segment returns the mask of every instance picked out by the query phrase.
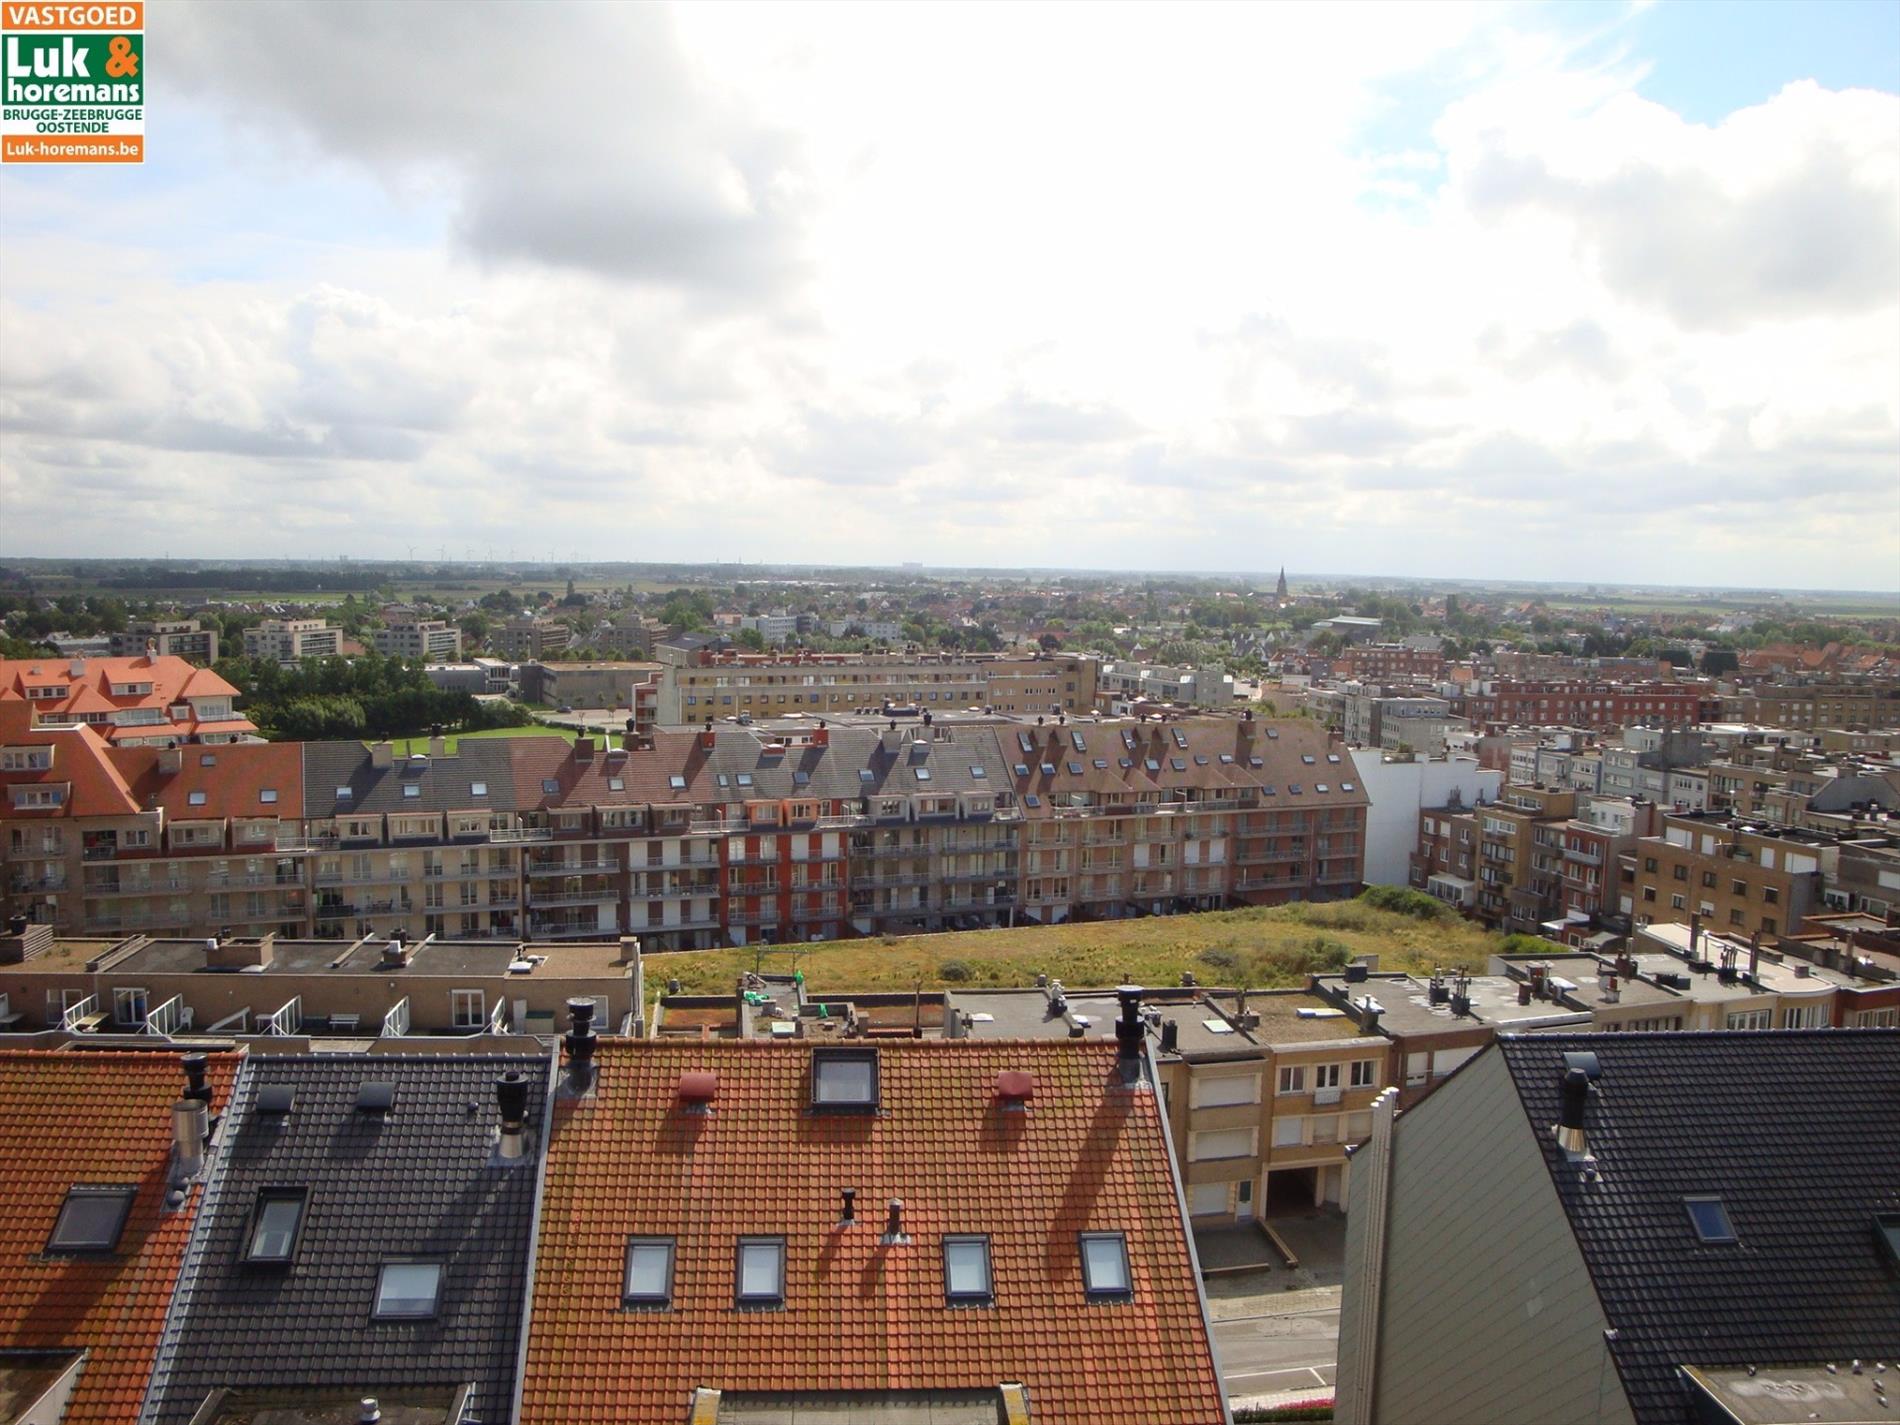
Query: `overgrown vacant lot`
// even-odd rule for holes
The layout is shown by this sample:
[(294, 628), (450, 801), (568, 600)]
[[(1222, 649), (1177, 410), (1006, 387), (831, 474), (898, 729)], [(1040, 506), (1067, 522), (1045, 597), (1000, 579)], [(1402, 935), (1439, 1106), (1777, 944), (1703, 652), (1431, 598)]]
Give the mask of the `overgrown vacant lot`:
[(1124, 921), (846, 941), (795, 947), (767, 947), (761, 962), (755, 949), (650, 954), (646, 968), (652, 992), (676, 977), (688, 993), (729, 993), (738, 974), (759, 964), (772, 971), (801, 970), (816, 991), (901, 990), (969, 985), (1027, 985), (1039, 971), (1073, 986), (1177, 983), (1182, 971), (1192, 971), (1201, 983), (1269, 988), (1302, 984), (1307, 973), (1336, 968), (1353, 955), (1378, 954), (1380, 969), (1428, 970), (1435, 965), (1463, 965), (1482, 971), (1488, 956), (1504, 949), (1504, 939), (1444, 912), (1426, 917), (1374, 908), (1360, 900)]

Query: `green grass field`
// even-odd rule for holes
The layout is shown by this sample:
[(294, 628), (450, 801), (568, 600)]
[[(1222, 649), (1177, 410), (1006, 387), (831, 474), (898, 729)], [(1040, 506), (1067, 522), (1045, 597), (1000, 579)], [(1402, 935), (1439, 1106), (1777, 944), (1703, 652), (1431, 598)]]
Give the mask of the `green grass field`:
[[(1333, 967), (1349, 956), (1377, 953), (1381, 969), (1427, 971), (1435, 965), (1483, 968), (1489, 955), (1502, 950), (1502, 938), (1459, 919), (1425, 921), (1348, 901), (1062, 926), (853, 940), (795, 947), (767, 947), (761, 963), (770, 971), (802, 970), (813, 990), (830, 991), (1029, 985), (1039, 971), (1078, 987), (1123, 983), (1175, 984), (1187, 969), (1202, 983), (1267, 988), (1301, 985), (1308, 973)], [(650, 985), (657, 990), (673, 977), (690, 993), (729, 993), (738, 974), (760, 963), (757, 950), (751, 949), (651, 953), (645, 962)]]
[[(447, 751), (453, 753), (461, 740), (468, 738), (486, 738), (533, 736), (555, 736), (572, 742), (578, 734), (572, 730), (535, 724), (526, 726), (491, 729), (461, 734), (453, 734), (446, 737)], [(393, 740), (396, 755), (401, 756), (427, 752), (429, 738), (425, 735)]]

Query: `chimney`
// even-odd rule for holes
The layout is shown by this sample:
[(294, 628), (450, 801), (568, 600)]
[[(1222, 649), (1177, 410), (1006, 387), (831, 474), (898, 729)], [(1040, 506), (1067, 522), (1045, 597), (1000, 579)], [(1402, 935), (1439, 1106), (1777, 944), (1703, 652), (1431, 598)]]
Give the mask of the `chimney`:
[(446, 738), (439, 735), (433, 735), (428, 740), (427, 747), (430, 758), (438, 758), (446, 756)]
[(1444, 1004), (1449, 998), (1449, 990), (1441, 970), (1434, 968), (1428, 987), (1428, 1003), (1432, 1005)]
[(1455, 980), (1448, 995), (1451, 1013), (1458, 1017), (1469, 1017), (1471, 1013), (1471, 1002), (1469, 993), (1470, 976), (1460, 975)]
[(1698, 958), (1698, 952), (1701, 936), (1701, 918), (1699, 912), (1691, 915), (1688, 949), (1689, 957), (1692, 961)]
[(1614, 973), (1604, 978), (1603, 985), (1602, 998), (1605, 1003), (1618, 1003), (1620, 998), (1618, 979)]
[(175, 775), (182, 769), (182, 750), (173, 745), (160, 749), (157, 761), (157, 769), (160, 775), (167, 776)]
[(811, 745), (815, 747), (829, 747), (829, 732), (825, 722), (821, 721), (811, 735)]
[(592, 1087), (594, 1076), (593, 1056), (597, 1040), (592, 1028), (595, 1004), (591, 997), (575, 997), (567, 1000), (571, 1028), (564, 1041), (569, 1057), (569, 1090), (575, 1094), (585, 1093)]
[(911, 1239), (905, 1235), (903, 1228), (903, 1218), (904, 1204), (901, 1198), (891, 1198), (888, 1203), (886, 1229), (881, 1241), (887, 1245), (904, 1245), (909, 1243)]
[(707, 751), (713, 750), (716, 744), (716, 735), (711, 718), (707, 719), (705, 726), (699, 736), (699, 744), (701, 749)]
[(204, 1168), (204, 1151), (209, 1132), (208, 1106), (203, 1101), (187, 1097), (175, 1102), (172, 1108), (175, 1164), (174, 1181), (185, 1181), (198, 1177)]
[(387, 740), (383, 740), (371, 745), (371, 757), (372, 767), (378, 769), (388, 769), (393, 766), (394, 752), (393, 743)]
[(518, 1071), (510, 1071), (496, 1080), (496, 1089), (500, 1120), (499, 1152), (502, 1159), (512, 1161), (522, 1158), (525, 1151), (525, 1122), (528, 1092), (528, 1079)]
[(1144, 1030), (1140, 1012), (1141, 987), (1137, 985), (1121, 985), (1117, 990), (1121, 1011), (1116, 1027), (1117, 1061), (1124, 1084), (1133, 1084), (1138, 1078)]
[(241, 970), (248, 967), (268, 967), (274, 959), (274, 932), (268, 932), (253, 939), (212, 936), (206, 940), (206, 968), (218, 970)]
[(843, 1188), (841, 1192), (841, 1216), (839, 1220), (839, 1225), (847, 1227), (855, 1224), (855, 1200), (857, 1193), (856, 1188)]
[(1343, 981), (1348, 984), (1364, 983), (1368, 977), (1368, 966), (1361, 962), (1348, 963), (1344, 968)]
[(1537, 998), (1544, 998), (1548, 979), (1549, 968), (1547, 964), (1539, 962), (1528, 966), (1531, 987), (1533, 996)]
[(1531, 983), (1527, 980), (1517, 982), (1517, 1001), (1520, 1006), (1527, 1006), (1531, 1004), (1533, 996)]
[(392, 936), (384, 945), (379, 963), (379, 969), (393, 969), (405, 967), (408, 962), (406, 948), (400, 937)]
[(1805, 979), (1811, 977), (1811, 966), (1807, 962), (1795, 960), (1792, 967), (1794, 976), (1800, 979)]
[(1750, 954), (1747, 977), (1752, 982), (1757, 982), (1761, 939), (1762, 933), (1759, 927), (1750, 937)]
[(1588, 1073), (1582, 1068), (1572, 1067), (1565, 1071), (1561, 1084), (1560, 1121), (1556, 1129), (1557, 1143), (1568, 1155), (1581, 1156), (1588, 1150), (1584, 1119), (1590, 1086)]
[(1169, 1053), (1178, 1052), (1178, 1022), (1173, 1019), (1167, 1019), (1163, 1021), (1160, 1036), (1160, 1048), (1162, 1052)]
[(183, 1098), (203, 1103), (208, 1115), (213, 1094), (207, 1080), (207, 1057), (202, 1052), (184, 1055), (181, 1063), (188, 1083)]
[(1379, 1030), (1380, 1022), (1383, 1012), (1383, 1006), (1369, 995), (1357, 1002), (1361, 1012), (1360, 1027), (1364, 1033), (1375, 1033)]
[(596, 749), (594, 739), (588, 736), (577, 737), (574, 746), (574, 756), (577, 761), (592, 761)]
[(364, 1397), (359, 1404), (359, 1414), (358, 1425), (379, 1425), (383, 1418), (377, 1398), (371, 1397)]

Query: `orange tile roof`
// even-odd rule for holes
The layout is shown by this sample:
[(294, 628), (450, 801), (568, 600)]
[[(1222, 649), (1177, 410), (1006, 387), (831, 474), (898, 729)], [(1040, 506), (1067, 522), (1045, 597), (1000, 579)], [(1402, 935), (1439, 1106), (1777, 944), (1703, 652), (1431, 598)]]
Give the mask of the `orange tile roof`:
[(52, 746), (53, 766), (40, 771), (0, 771), (0, 787), (22, 784), (70, 785), (70, 792), (59, 807), (36, 809), (8, 809), (8, 815), (42, 819), (135, 813), (141, 808), (124, 776), (113, 763), (104, 740), (93, 726), (83, 725), (50, 729), (30, 726), (31, 711), (23, 703), (0, 701), (0, 736), (12, 746)]
[[(81, 711), (94, 713), (139, 708), (166, 710), (190, 698), (234, 697), (238, 690), (214, 671), (197, 667), (174, 655), (153, 656), (61, 659), (57, 658), (0, 660), (0, 692), (18, 695), (28, 702), (36, 718), (62, 718)], [(194, 716), (174, 725), (174, 730), (155, 725), (111, 729), (106, 736), (147, 737), (173, 730), (185, 737), (196, 731)], [(142, 695), (114, 695), (111, 690), (113, 684), (151, 684), (152, 692)], [(25, 699), (28, 688), (58, 688), (57, 698)], [(255, 726), (240, 716), (227, 730), (253, 732)]]
[[(697, 1386), (737, 1391), (991, 1389), (1006, 1381), (1027, 1384), (1036, 1422), (1105, 1425), (1211, 1425), (1225, 1417), (1156, 1095), (1112, 1087), (1113, 1042), (880, 1043), (880, 1113), (814, 1116), (808, 1109), (810, 1046), (747, 1042), (602, 1041), (594, 1095), (558, 1100), (552, 1127), (520, 1422), (679, 1422)], [(786, 1304), (776, 1311), (734, 1309), (736, 1239), (757, 1233), (787, 1237)], [(625, 1245), (633, 1233), (677, 1238), (671, 1308), (629, 1311), (620, 1304)], [(946, 1307), (940, 1239), (948, 1232), (990, 1235), (995, 1305)], [(1129, 1302), (1091, 1304), (1081, 1285), (1077, 1232), (1124, 1231), (1135, 1291)], [(687, 1115), (675, 1099), (682, 1072), (713, 1071), (718, 1095), (710, 1117)], [(1005, 1068), (1034, 1074), (1033, 1108), (1021, 1116), (995, 1106), (996, 1077)], [(909, 1245), (880, 1244), (887, 1201), (902, 1198)], [(856, 1188), (858, 1226), (838, 1229), (841, 1188)]]
[[(179, 1052), (0, 1051), (0, 1159), (5, 1165), (6, 1212), (0, 1214), (0, 1347), (20, 1350), (87, 1349), (90, 1354), (64, 1418), (66, 1425), (105, 1425), (136, 1420), (200, 1194), (195, 1190), (182, 1209), (165, 1210), (171, 1143), (171, 1107), (186, 1086)], [(43, 1253), (68, 1191), (76, 1183), (138, 1185), (116, 1252), (105, 1256), (48, 1256)], [(214, 1111), (223, 1107), (235, 1074), (237, 1055), (208, 1054)]]
[[(160, 748), (114, 748), (109, 755), (143, 806), (161, 806), (170, 820), (200, 820), (232, 817), (273, 818), (294, 822), (303, 816), (303, 743), (240, 743), (214, 746), (188, 746), (175, 750), (180, 769), (170, 774), (160, 771)], [(260, 798), (263, 789), (275, 789), (276, 801), (267, 803)], [(193, 792), (204, 792), (206, 800), (194, 806), (189, 799)]]

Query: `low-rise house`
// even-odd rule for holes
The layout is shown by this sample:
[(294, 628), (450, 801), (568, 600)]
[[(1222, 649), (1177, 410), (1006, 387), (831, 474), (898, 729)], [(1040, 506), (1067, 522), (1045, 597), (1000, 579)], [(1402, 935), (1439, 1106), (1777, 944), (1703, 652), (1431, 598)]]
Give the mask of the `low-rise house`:
[(552, 1119), (519, 1425), (831, 1420), (882, 1425), (1001, 1420), (1060, 1425), (1211, 1425), (1229, 1420), (1180, 1192), (1136, 1004), (1119, 1042), (957, 1044), (905, 1039), (873, 1044), (594, 1042), (580, 1030), (572, 1036)]
[(548, 1059), (540, 1055), (344, 1056), (252, 1055), (244, 1065), (213, 1149), (208, 1184), (141, 1413), (143, 1425), (244, 1425), (264, 1419), (348, 1425), (367, 1419), (445, 1425), (509, 1419), (514, 1398), (534, 1224), (547, 1137)]
[(213, 1053), (188, 1060), (178, 1053), (119, 1048), (109, 1052), (0, 1050), (0, 1151), (7, 1206), (0, 1220), (0, 1413), (28, 1425), (128, 1425), (136, 1419), (195, 1215), (201, 1209), (205, 1134), (224, 1111), (238, 1063), (235, 1054)]
[(1353, 1159), (1335, 1417), (1346, 1425), (1435, 1425), (1444, 1421), (1595, 1421), (1610, 1425), (1700, 1425), (1717, 1420), (1767, 1425), (1884, 1419), (1891, 1409), (1887, 1366), (1900, 1339), (1900, 1054), (1900, 1030), (1772, 1034), (1511, 1035), (1396, 1122), (1390, 1098), (1375, 1108), (1375, 1131)]

